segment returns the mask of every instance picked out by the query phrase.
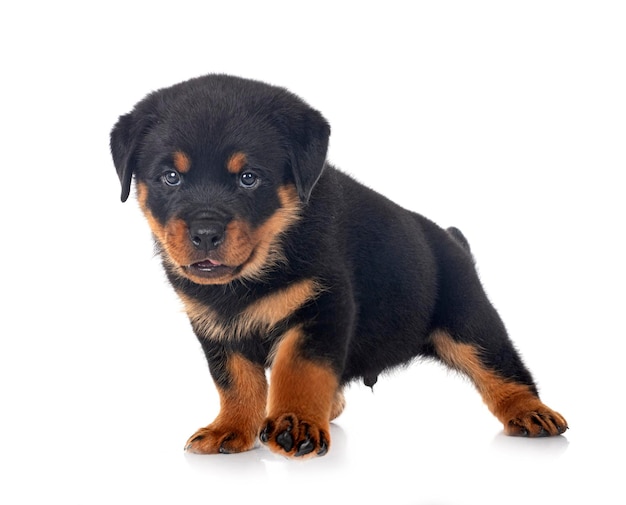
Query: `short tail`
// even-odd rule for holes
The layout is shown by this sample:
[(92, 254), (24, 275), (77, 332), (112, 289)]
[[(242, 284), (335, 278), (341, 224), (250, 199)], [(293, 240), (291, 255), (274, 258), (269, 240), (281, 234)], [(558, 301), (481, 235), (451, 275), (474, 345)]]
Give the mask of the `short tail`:
[(471, 249), (468, 241), (461, 231), (457, 228), (453, 227), (448, 227), (446, 230), (451, 237), (464, 248), (467, 252), (471, 254)]

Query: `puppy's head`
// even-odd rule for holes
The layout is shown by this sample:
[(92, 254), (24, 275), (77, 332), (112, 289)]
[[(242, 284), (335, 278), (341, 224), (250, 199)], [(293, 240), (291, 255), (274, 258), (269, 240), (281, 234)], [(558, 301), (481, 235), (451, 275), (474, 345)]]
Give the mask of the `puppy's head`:
[(128, 198), (133, 175), (136, 183), (137, 197), (165, 261), (174, 272), (198, 284), (224, 284), (238, 278), (257, 278), (280, 257), (280, 238), (297, 220), (324, 168), (330, 129), (323, 116), (286, 90), (254, 81), (220, 75), (209, 75), (154, 92), (139, 102), (129, 114), (121, 116), (111, 133), (111, 149), (115, 166), (122, 185), (122, 202)]

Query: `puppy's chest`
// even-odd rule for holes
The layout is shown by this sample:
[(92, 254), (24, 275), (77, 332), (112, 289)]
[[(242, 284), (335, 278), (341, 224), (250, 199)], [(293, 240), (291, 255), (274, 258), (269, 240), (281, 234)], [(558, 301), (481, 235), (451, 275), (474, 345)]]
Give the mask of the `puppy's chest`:
[(185, 310), (196, 334), (203, 338), (215, 340), (236, 340), (269, 333), (283, 322), (290, 318), (297, 310), (316, 297), (320, 290), (317, 282), (312, 279), (303, 279), (276, 290), (255, 299), (248, 303), (240, 304), (237, 309), (204, 302), (179, 291), (178, 294), (183, 302)]

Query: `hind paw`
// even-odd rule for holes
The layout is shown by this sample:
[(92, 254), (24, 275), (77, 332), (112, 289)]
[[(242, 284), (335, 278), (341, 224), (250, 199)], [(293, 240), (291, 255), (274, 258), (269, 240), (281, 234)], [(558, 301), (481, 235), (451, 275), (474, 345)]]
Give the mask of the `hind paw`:
[(567, 421), (558, 413), (541, 404), (542, 405), (530, 410), (518, 413), (505, 424), (505, 434), (514, 436), (533, 437), (531, 438), (540, 437), (555, 436), (563, 434), (568, 428)]

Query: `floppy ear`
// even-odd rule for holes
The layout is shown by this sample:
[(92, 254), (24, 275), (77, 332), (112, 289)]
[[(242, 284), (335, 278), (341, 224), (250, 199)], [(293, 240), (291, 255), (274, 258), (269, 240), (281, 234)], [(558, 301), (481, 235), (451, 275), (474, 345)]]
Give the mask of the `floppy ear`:
[(313, 188), (322, 174), (325, 164), (330, 132), (330, 126), (324, 118), (317, 110), (307, 108), (297, 117), (289, 115), (287, 122), (287, 135), (290, 140), (289, 151), (292, 172), (297, 190), (300, 198), (304, 203), (308, 202)]
[(122, 187), (121, 198), (122, 202), (126, 201), (129, 195), (133, 173), (136, 169), (138, 147), (150, 124), (150, 118), (142, 114), (139, 120), (136, 112), (131, 112), (120, 117), (111, 132), (110, 137), (110, 147), (115, 167), (119, 177)]

